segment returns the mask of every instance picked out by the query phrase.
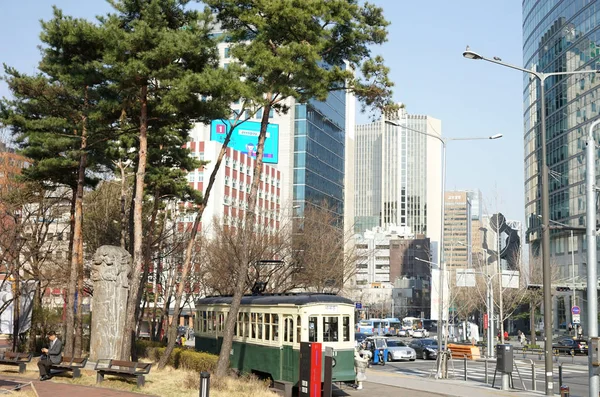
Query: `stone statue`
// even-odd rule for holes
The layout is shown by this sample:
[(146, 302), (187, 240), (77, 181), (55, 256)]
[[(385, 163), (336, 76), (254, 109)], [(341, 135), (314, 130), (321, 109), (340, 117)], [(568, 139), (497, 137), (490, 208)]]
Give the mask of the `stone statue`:
[(128, 278), (132, 270), (132, 257), (125, 249), (115, 246), (104, 245), (98, 248), (94, 255), (91, 270), (91, 276), (93, 283), (92, 315), (90, 349), (90, 360), (95, 361), (99, 359), (121, 359), (123, 332), (125, 322), (127, 301), (129, 289)]

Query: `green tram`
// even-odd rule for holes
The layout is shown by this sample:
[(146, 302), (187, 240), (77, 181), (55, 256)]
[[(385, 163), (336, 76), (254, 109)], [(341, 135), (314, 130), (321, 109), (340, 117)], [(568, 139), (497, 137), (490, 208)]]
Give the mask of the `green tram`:
[[(230, 366), (242, 372), (252, 373), (275, 380), (288, 381), (297, 387), (299, 378), (299, 360), (300, 342), (322, 342), (323, 356), (326, 347), (333, 347), (333, 382), (355, 382), (354, 361), (354, 305), (351, 300), (332, 294), (308, 293), (292, 294), (243, 296), (234, 332), (233, 343), (230, 355)], [(219, 354), (221, 347), (226, 318), (230, 307), (232, 296), (218, 296), (199, 299), (196, 304), (195, 350)]]

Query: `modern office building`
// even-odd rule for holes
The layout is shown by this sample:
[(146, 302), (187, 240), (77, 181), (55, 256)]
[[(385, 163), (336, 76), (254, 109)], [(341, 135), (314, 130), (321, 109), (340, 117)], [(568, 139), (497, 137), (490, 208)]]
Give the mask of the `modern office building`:
[[(600, 81), (595, 74), (582, 74), (565, 77), (553, 77), (546, 80), (545, 89), (546, 117), (547, 157), (550, 174), (549, 184), (550, 198), (550, 219), (572, 226), (585, 226), (586, 199), (585, 194), (585, 141), (590, 123), (598, 117), (600, 110), (598, 102)], [(565, 0), (523, 0), (523, 67), (543, 72), (558, 72), (597, 69), (600, 58), (600, 32), (599, 25), (600, 1), (577, 2)], [(540, 127), (540, 114), (539, 81), (524, 73), (524, 79), (525, 209), (527, 225), (527, 240), (530, 244), (532, 263), (540, 263), (535, 258), (540, 256), (541, 235), (540, 220), (541, 210), (539, 141)], [(551, 263), (558, 265), (559, 279), (574, 278), (581, 281), (585, 281), (585, 235), (577, 235), (573, 244), (569, 243), (570, 231), (551, 230)], [(572, 303), (572, 296), (562, 297), (567, 300), (566, 307), (584, 303), (579, 291)], [(564, 327), (554, 317), (554, 328)], [(580, 318), (585, 325), (587, 314), (584, 310)], [(571, 263), (571, 251), (574, 255), (574, 267)]]
[[(207, 227), (215, 216), (220, 219), (226, 224), (235, 225), (238, 219), (242, 219), (247, 205), (248, 194), (253, 177), (253, 171), (255, 160), (251, 155), (231, 148), (227, 148), (226, 154), (216, 176), (203, 218), (202, 229), (210, 234), (211, 230)], [(257, 202), (257, 224), (261, 225), (267, 232), (276, 232), (279, 228), (281, 217), (281, 173), (271, 164), (263, 164)], [(191, 187), (205, 193), (208, 185), (209, 178), (214, 169), (221, 147), (220, 143), (210, 140), (211, 126), (199, 124), (191, 132), (192, 140), (186, 144), (192, 156), (208, 162), (207, 166), (188, 172), (188, 182)], [(180, 223), (184, 228), (194, 221), (195, 213), (189, 213), (181, 216)]]
[(415, 234), (424, 235), (432, 241), (432, 261), (437, 263), (439, 256), (439, 243), (441, 234), (441, 144), (437, 139), (427, 135), (441, 136), (441, 121), (428, 116), (408, 114), (405, 108), (401, 108), (398, 113), (388, 119), (401, 126), (388, 125), (383, 118), (376, 122), (357, 126), (355, 142), (355, 230), (358, 234), (374, 227), (406, 226)]
[(468, 192), (464, 191), (445, 191), (445, 198), (444, 225), (444, 256), (446, 264), (449, 269), (459, 269), (471, 268), (472, 226), (472, 210), (471, 203)]
[(400, 239), (415, 239), (409, 228), (395, 226), (386, 228), (376, 227), (358, 235), (355, 240), (357, 263), (356, 285), (360, 287), (371, 287), (386, 283), (389, 287), (394, 282), (390, 278), (390, 241)]
[(430, 247), (429, 239), (422, 235), (413, 235), (408, 227), (390, 226), (386, 228), (376, 227), (356, 236), (357, 271), (354, 298), (358, 301), (376, 308), (380, 305), (391, 308), (394, 313), (404, 316), (425, 313), (429, 318), (431, 302), (431, 274)]

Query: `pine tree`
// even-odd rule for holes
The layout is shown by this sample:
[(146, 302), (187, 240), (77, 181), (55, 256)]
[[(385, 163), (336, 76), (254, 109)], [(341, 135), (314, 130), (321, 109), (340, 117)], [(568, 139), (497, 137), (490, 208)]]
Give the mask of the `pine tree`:
[(2, 122), (10, 127), (24, 155), (33, 160), (33, 166), (24, 171), (25, 177), (45, 184), (53, 188), (63, 184), (72, 188), (73, 196), (71, 243), (72, 249), (67, 301), (65, 345), (65, 355), (81, 355), (81, 298), (77, 303), (77, 316), (75, 316), (74, 300), (76, 295), (82, 296), (83, 269), (83, 240), (82, 235), (84, 186), (92, 181), (86, 170), (97, 170), (106, 165), (105, 148), (111, 129), (106, 121), (112, 118), (110, 108), (103, 101), (106, 86), (101, 64), (104, 40), (101, 28), (87, 21), (66, 16), (55, 7), (52, 20), (42, 23), (42, 59), (39, 65), (40, 73), (35, 76), (28, 76), (5, 66), (6, 80), (14, 96), (14, 100), (3, 100), (0, 105)]
[[(264, 144), (271, 110), (287, 112), (286, 99), (290, 97), (301, 103), (314, 99), (325, 100), (330, 92), (340, 90), (353, 92), (364, 106), (373, 107), (385, 112), (394, 108), (391, 99), (391, 83), (388, 78), (388, 70), (383, 64), (383, 58), (379, 56), (371, 58), (371, 46), (386, 41), (388, 22), (384, 19), (382, 9), (369, 4), (362, 5), (356, 0), (285, 0), (275, 1), (253, 0), (205, 0), (206, 4), (217, 14), (217, 18), (232, 44), (231, 54), (239, 63), (248, 92), (247, 97), (263, 108), (255, 165), (244, 225), (245, 233), (252, 233), (255, 222), (255, 211), (263, 161)], [(235, 321), (245, 289), (249, 263), (242, 257), (239, 261), (235, 290), (225, 328), (224, 337), (216, 372), (217, 376), (225, 376), (228, 366)], [(247, 247), (242, 246), (239, 251), (247, 253)], [(251, 240), (242, 238), (242, 245)]]
[[(142, 214), (148, 158), (152, 151), (153, 137), (166, 136), (171, 133), (186, 133), (192, 128), (193, 122), (208, 122), (213, 119), (225, 117), (229, 99), (220, 95), (223, 70), (218, 68), (218, 55), (215, 41), (209, 35), (210, 14), (187, 9), (188, 0), (111, 0), (116, 12), (100, 19), (106, 31), (106, 47), (104, 61), (110, 71), (111, 86), (121, 97), (123, 123), (137, 126), (137, 167), (134, 193), (133, 224), (133, 247), (134, 267), (130, 283), (125, 333), (123, 344), (123, 358), (128, 358), (132, 349), (136, 320), (135, 315), (144, 263), (143, 224)], [(168, 145), (175, 145), (174, 141), (165, 138)]]

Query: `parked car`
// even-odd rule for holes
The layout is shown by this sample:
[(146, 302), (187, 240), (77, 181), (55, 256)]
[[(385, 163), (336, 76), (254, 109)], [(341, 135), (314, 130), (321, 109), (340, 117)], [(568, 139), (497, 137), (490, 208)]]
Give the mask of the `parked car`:
[(398, 331), (398, 336), (403, 337), (412, 337), (414, 332), (412, 328), (403, 328)]
[(388, 350), (387, 361), (406, 360), (415, 361), (416, 357), (416, 353), (414, 349), (410, 347), (404, 342), (400, 340), (396, 339), (388, 339), (387, 342)]
[(415, 350), (416, 356), (426, 360), (429, 359), (433, 359), (437, 358), (438, 344), (436, 340), (432, 339), (417, 339), (419, 340), (414, 340), (410, 343), (410, 347)]
[(417, 329), (413, 331), (412, 337), (415, 338), (425, 338), (429, 336), (429, 332), (427, 330), (420, 328), (422, 329)]
[(559, 353), (564, 353), (573, 355), (580, 354), (588, 355), (588, 345), (586, 340), (582, 339), (574, 339), (569, 337), (559, 339), (553, 343), (553, 350)]

